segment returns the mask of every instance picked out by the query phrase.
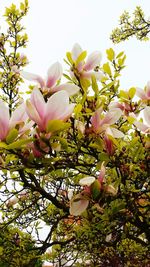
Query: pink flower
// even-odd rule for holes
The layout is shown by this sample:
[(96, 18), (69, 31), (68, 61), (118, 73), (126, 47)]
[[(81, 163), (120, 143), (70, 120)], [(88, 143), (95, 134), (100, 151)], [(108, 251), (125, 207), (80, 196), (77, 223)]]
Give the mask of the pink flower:
[[(134, 121), (134, 125), (141, 131), (144, 133), (150, 133), (150, 106), (149, 106), (145, 107), (145, 108), (143, 112), (144, 114), (144, 118), (146, 122), (146, 124), (140, 121)], [(134, 118), (136, 119), (135, 115)]]
[(121, 138), (125, 135), (122, 132), (111, 126), (112, 125), (118, 121), (122, 114), (122, 111), (118, 108), (112, 110), (108, 112), (104, 115), (102, 115), (102, 108), (99, 108), (94, 114), (91, 119), (92, 126), (95, 133), (100, 133), (104, 132), (108, 135), (110, 135), (116, 138)]
[(42, 95), (38, 88), (34, 88), (31, 95), (31, 99), (27, 100), (26, 109), (27, 113), (31, 120), (33, 120), (39, 127), (41, 131), (45, 131), (49, 121), (54, 120), (59, 120), (66, 121), (71, 115), (73, 111), (75, 104), (69, 104), (69, 98), (68, 93), (62, 90), (54, 94), (49, 98), (47, 102), (46, 103)]
[(22, 77), (30, 81), (34, 81), (38, 83), (39, 84), (42, 91), (42, 92), (47, 93), (54, 93), (61, 90), (66, 90), (69, 95), (70, 96), (75, 94), (79, 91), (79, 87), (73, 84), (67, 83), (61, 84), (63, 85), (58, 85), (58, 83), (60, 80), (63, 73), (62, 67), (60, 63), (58, 62), (57, 62), (50, 66), (50, 67), (48, 70), (46, 79), (44, 79), (39, 75), (23, 71), (21, 73)]
[(92, 196), (92, 186), (95, 185), (95, 189), (97, 189), (98, 193), (100, 193), (100, 189), (103, 187), (101, 187), (104, 181), (105, 174), (105, 170), (104, 161), (101, 166), (100, 175), (99, 173), (98, 179), (94, 179), (96, 178), (92, 176), (89, 176), (82, 178), (79, 182), (80, 185), (83, 186), (83, 191), (80, 193), (72, 197), (71, 201), (70, 202), (70, 214), (76, 216), (81, 215), (87, 208), (89, 204), (90, 200), (90, 199)]
[(0, 139), (1, 141), (5, 140), (10, 130), (14, 128), (18, 125), (20, 135), (21, 134), (22, 134), (26, 131), (32, 127), (33, 123), (29, 122), (29, 124), (27, 121), (28, 117), (25, 110), (25, 105), (24, 103), (22, 104), (13, 112), (11, 118), (9, 114), (9, 109), (4, 103), (1, 99), (0, 101)]
[(110, 157), (111, 156), (114, 154), (114, 149), (113, 142), (106, 134), (104, 137), (104, 143), (106, 151)]
[[(91, 79), (92, 75), (95, 75), (96, 79), (101, 80), (101, 79), (104, 75), (100, 72), (94, 71), (95, 68), (100, 65), (100, 62), (102, 57), (100, 52), (98, 51), (96, 51), (92, 53), (87, 57), (86, 62), (84, 59), (80, 60), (79, 59), (82, 53), (87, 51), (83, 51), (79, 44), (75, 44), (72, 49), (71, 54), (72, 59), (74, 63), (76, 71), (77, 71), (77, 75), (79, 75), (81, 79), (82, 78)], [(71, 74), (74, 76), (73, 71)]]
[(136, 88), (136, 95), (143, 100), (150, 100), (150, 81), (147, 83), (147, 87), (146, 85), (145, 90), (144, 90), (140, 88)]
[(106, 169), (104, 165), (105, 162), (103, 160), (101, 167), (100, 173), (98, 177), (98, 181), (102, 184), (101, 185), (105, 182), (105, 177)]

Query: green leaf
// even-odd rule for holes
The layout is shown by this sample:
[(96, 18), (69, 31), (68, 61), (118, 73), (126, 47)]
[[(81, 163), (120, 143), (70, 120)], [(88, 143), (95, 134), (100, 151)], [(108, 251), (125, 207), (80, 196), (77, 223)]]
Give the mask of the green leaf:
[(92, 88), (95, 93), (95, 95), (97, 95), (99, 90), (99, 89), (95, 75), (92, 75)]
[(114, 59), (115, 55), (115, 53), (113, 49), (111, 48), (106, 50), (108, 60), (112, 61)]
[(119, 53), (116, 58), (119, 58), (123, 56), (124, 54), (123, 50), (122, 52)]
[(13, 149), (19, 149), (23, 147), (21, 146), (24, 146), (34, 140), (30, 139), (22, 139), (20, 140), (19, 140), (15, 142), (14, 142), (11, 144), (7, 146), (7, 148), (8, 150)]
[(104, 64), (103, 63), (103, 68), (104, 72), (108, 74), (110, 76), (112, 76), (112, 74), (110, 66), (108, 62)]
[(24, 11), (25, 7), (24, 3), (21, 2), (20, 5), (20, 10)]
[(7, 149), (7, 144), (3, 142), (0, 142), (0, 148), (4, 148)]
[(66, 123), (60, 120), (50, 120), (47, 125), (46, 130), (48, 132), (52, 132), (50, 133), (61, 131), (69, 128), (70, 127), (70, 123)]
[(74, 113), (78, 115), (81, 111), (82, 109), (82, 105), (80, 103), (76, 105), (74, 109)]
[(3, 247), (0, 246), (0, 255), (3, 255)]
[(120, 67), (121, 65), (121, 68), (124, 64), (126, 57), (126, 55), (124, 55), (124, 57), (118, 59), (118, 63)]
[(82, 78), (81, 80), (80, 78), (81, 87), (82, 85), (83, 89), (87, 90), (91, 84), (91, 83), (88, 79)]
[(119, 97), (124, 99), (128, 100), (128, 93), (126, 91), (120, 90)]
[(9, 144), (13, 142), (16, 138), (18, 135), (18, 130), (16, 129), (11, 129), (8, 135), (7, 136), (6, 140), (7, 144)]
[(97, 180), (96, 179), (92, 185), (91, 184), (92, 195), (93, 199), (96, 199), (100, 194), (101, 185), (99, 181)]
[(128, 92), (128, 94), (131, 100), (133, 98), (136, 92), (136, 88), (132, 87), (131, 87)]
[(74, 62), (74, 60), (73, 62), (72, 56), (70, 52), (68, 52), (67, 51), (66, 56), (68, 60), (71, 64), (72, 66)]
[(78, 57), (75, 63), (76, 66), (82, 61), (86, 58), (87, 54), (86, 50), (85, 52), (84, 50)]
[(99, 159), (102, 163), (104, 161), (108, 162), (109, 161), (109, 157), (106, 153), (102, 152), (101, 154), (100, 152)]
[(127, 119), (130, 125), (131, 124), (132, 125), (135, 120), (135, 118), (128, 116)]

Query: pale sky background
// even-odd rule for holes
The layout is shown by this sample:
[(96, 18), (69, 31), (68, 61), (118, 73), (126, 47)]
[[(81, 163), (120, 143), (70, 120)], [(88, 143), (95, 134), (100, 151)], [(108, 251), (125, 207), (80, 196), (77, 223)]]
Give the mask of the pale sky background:
[[(116, 52), (125, 51), (127, 58), (126, 62), (127, 68), (122, 72), (123, 76), (121, 80), (122, 89), (127, 89), (134, 86), (144, 87), (150, 78), (150, 42), (141, 42), (133, 38), (128, 41), (115, 45), (110, 41), (109, 37), (111, 32), (118, 24), (119, 17), (125, 9), (132, 13), (136, 6), (140, 4), (148, 18), (150, 15), (150, 0), (89, 0), (29, 0), (30, 9), (28, 15), (24, 21), (29, 38), (28, 48), (24, 52), (28, 57), (30, 63), (25, 70), (45, 76), (48, 68), (52, 64), (57, 61), (63, 64), (64, 70), (68, 68), (63, 61), (64, 58), (67, 51), (71, 51), (74, 43), (78, 42), (84, 50), (86, 50), (90, 53), (96, 50), (100, 50), (103, 55), (103, 63), (105, 60), (105, 50), (111, 47), (115, 49)], [(4, 7), (8, 6), (12, 3), (19, 5), (20, 0), (0, 0), (0, 14), (4, 13)], [(1, 15), (0, 21), (2, 27), (4, 23), (4, 20)]]

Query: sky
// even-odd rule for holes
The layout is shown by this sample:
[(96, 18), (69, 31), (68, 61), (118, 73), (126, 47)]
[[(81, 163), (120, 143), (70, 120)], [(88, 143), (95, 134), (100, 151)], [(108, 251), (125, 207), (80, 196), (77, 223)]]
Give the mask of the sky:
[[(103, 58), (102, 63), (106, 61), (105, 50), (111, 47), (117, 52), (124, 51), (127, 56), (126, 65), (127, 66), (123, 71), (123, 76), (121, 79), (121, 89), (128, 89), (133, 86), (144, 87), (150, 78), (150, 42), (142, 42), (138, 41), (134, 38), (116, 45), (113, 44), (109, 38), (112, 30), (118, 25), (119, 17), (125, 9), (126, 10), (133, 14), (135, 7), (140, 5), (148, 18), (150, 15), (150, 5), (148, 0), (144, 0), (140, 1), (136, 0), (68, 0), (29, 0), (29, 4), (30, 8), (27, 16), (24, 20), (24, 24), (29, 37), (29, 42), (27, 48), (23, 52), (28, 56), (29, 64), (25, 70), (45, 76), (49, 66), (58, 61), (64, 65), (64, 72), (67, 68), (63, 60), (67, 51), (70, 51), (75, 43), (79, 43), (83, 49), (90, 53), (96, 50), (101, 51)], [(20, 0), (5, 0), (0, 3), (0, 15), (4, 12), (4, 8), (12, 3), (19, 5)], [(1, 28), (3, 30), (4, 20), (1, 15), (0, 20)]]

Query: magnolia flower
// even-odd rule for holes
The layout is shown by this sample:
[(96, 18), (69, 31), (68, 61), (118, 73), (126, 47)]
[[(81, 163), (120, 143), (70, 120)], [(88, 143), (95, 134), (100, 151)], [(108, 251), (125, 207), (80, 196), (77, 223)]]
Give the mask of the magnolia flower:
[[(96, 51), (92, 53), (88, 56), (86, 61), (83, 59), (80, 60), (80, 57), (83, 52), (84, 52), (80, 46), (80, 45), (76, 43), (73, 47), (71, 52), (71, 56), (75, 66), (76, 72), (77, 70), (77, 75), (79, 75), (81, 79), (82, 78), (91, 79), (92, 75), (95, 75), (96, 79), (101, 80), (101, 79), (104, 75), (103, 76), (102, 72), (98, 72), (94, 71), (95, 67), (99, 66), (102, 56), (100, 52), (98, 51)], [(71, 75), (74, 76), (73, 72), (71, 72)]]
[(111, 102), (109, 106), (109, 111), (111, 111), (117, 108), (121, 109), (125, 114), (125, 115), (129, 113), (130, 112), (132, 112), (132, 109), (135, 107), (132, 107), (129, 103), (125, 102), (123, 103), (115, 102)]
[(104, 182), (105, 170), (104, 163), (103, 161), (101, 168), (100, 175), (99, 173), (98, 179), (94, 179), (96, 178), (92, 176), (87, 176), (81, 179), (79, 182), (80, 185), (83, 186), (83, 190), (82, 192), (78, 194), (73, 197), (72, 198), (70, 202), (70, 214), (73, 215), (77, 216), (82, 214), (87, 208), (89, 204), (90, 198), (92, 195), (92, 185), (94, 185), (95, 184), (100, 193), (101, 184)]
[(28, 118), (27, 114), (25, 110), (25, 104), (23, 103), (13, 112), (11, 118), (9, 114), (9, 109), (4, 103), (1, 99), (0, 102), (0, 139), (1, 141), (5, 140), (11, 129), (15, 128), (17, 125), (19, 129), (19, 133), (22, 134), (26, 131), (32, 127), (33, 123), (31, 122), (27, 123)]
[(150, 81), (147, 83), (147, 87), (146, 85), (145, 90), (144, 90), (140, 88), (136, 88), (136, 95), (143, 100), (150, 100)]
[(150, 131), (150, 106), (149, 106), (145, 107), (145, 108), (143, 112), (145, 121), (146, 121), (146, 124), (142, 122), (138, 121), (136, 121), (136, 117), (135, 117), (133, 113), (133, 115), (135, 119), (134, 124), (136, 127), (144, 133), (149, 133)]
[(112, 125), (116, 122), (117, 122), (120, 117), (121, 117), (122, 113), (122, 111), (118, 108), (112, 110), (108, 112), (103, 116), (102, 115), (102, 108), (99, 108), (94, 114), (91, 119), (92, 126), (95, 133), (100, 133), (104, 132), (108, 135), (110, 135), (116, 138), (121, 138), (125, 135), (122, 132), (111, 126)]
[(18, 203), (19, 199), (15, 196), (11, 198), (7, 201), (6, 205), (8, 208), (12, 207), (16, 204)]
[(88, 194), (85, 193), (87, 192), (82, 192), (78, 194), (71, 199), (70, 204), (70, 214), (76, 216), (81, 215), (87, 208), (89, 204), (89, 198)]
[(54, 120), (59, 120), (66, 121), (71, 115), (73, 111), (75, 104), (69, 104), (69, 98), (68, 93), (62, 90), (54, 94), (49, 98), (47, 102), (46, 103), (43, 97), (43, 96), (38, 88), (34, 88), (31, 95), (31, 99), (27, 101), (26, 105), (26, 109), (27, 113), (31, 120), (33, 120), (39, 127), (41, 131), (45, 131), (49, 121)]
[(67, 91), (68, 95), (70, 96), (75, 94), (79, 91), (79, 87), (73, 84), (68, 83), (60, 84), (62, 85), (57, 85), (63, 73), (62, 67), (60, 63), (58, 62), (56, 62), (49, 68), (47, 73), (47, 77), (48, 78), (44, 79), (40, 76), (39, 75), (23, 71), (21, 73), (22, 77), (30, 81), (34, 81), (38, 83), (39, 84), (42, 91), (48, 93), (54, 93), (58, 91), (63, 90)]
[(106, 134), (104, 137), (104, 144), (106, 151), (110, 157), (111, 156), (114, 154), (114, 149), (113, 142)]

